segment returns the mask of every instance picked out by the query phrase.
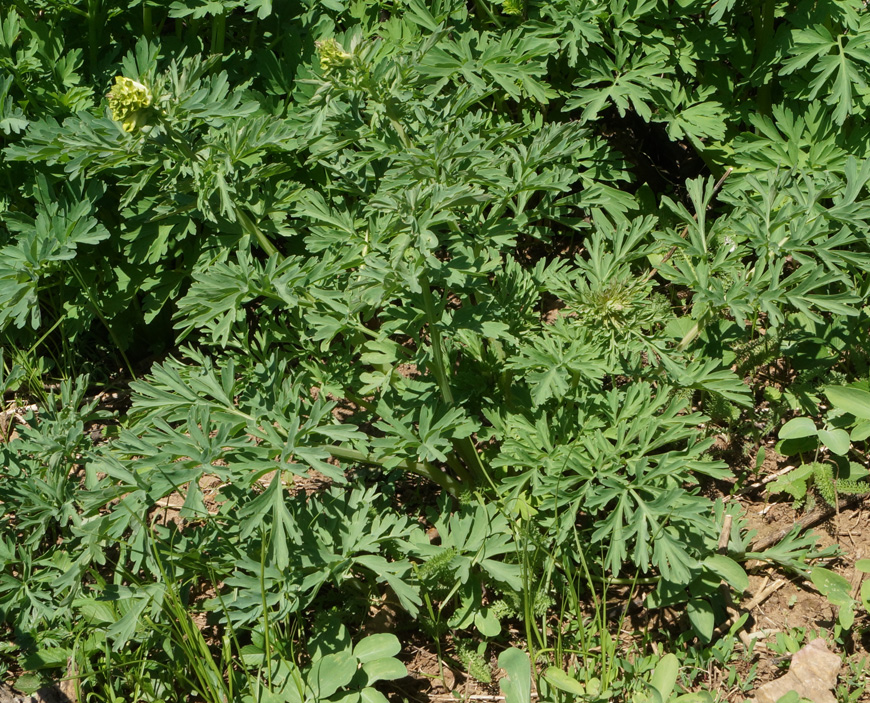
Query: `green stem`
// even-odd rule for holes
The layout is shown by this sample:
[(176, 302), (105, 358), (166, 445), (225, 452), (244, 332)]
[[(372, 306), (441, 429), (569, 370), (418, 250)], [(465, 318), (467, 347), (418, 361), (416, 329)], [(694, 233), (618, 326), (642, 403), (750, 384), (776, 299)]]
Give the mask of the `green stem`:
[[(405, 460), (397, 465), (396, 468), (430, 479), (452, 495), (456, 495), (462, 491), (463, 487), (454, 478), (425, 462), (415, 462), (411, 460)], [(328, 451), (333, 457), (375, 466), (384, 467), (383, 461), (354, 449), (335, 445), (322, 445), (318, 448)]]
[(450, 406), (454, 405), (454, 400), (447, 376), (446, 366), (443, 354), (441, 333), (435, 315), (435, 308), (430, 286), (427, 275), (423, 272), (420, 278), (424, 308), (428, 325), (430, 337), (430, 346), (434, 362), (431, 366), (431, 371), (435, 376), (441, 392), (442, 397), (446, 404)]
[(89, 71), (92, 78), (95, 76), (99, 50), (100, 18), (100, 9), (101, 0), (88, 0), (88, 38), (89, 60)]
[(471, 486), (473, 483), (470, 476), (463, 465), (458, 459), (455, 453), (447, 456), (447, 463), (456, 475), (465, 486)]
[(369, 412), (372, 413), (376, 412), (375, 406), (371, 403), (365, 400), (359, 396), (349, 391), (345, 391), (345, 397), (351, 402)]
[(101, 311), (89, 288), (77, 270), (72, 260), (69, 261), (70, 267), (73, 274), (78, 281), (83, 291), (89, 300), (98, 318), (105, 327), (118, 350), (132, 378), (135, 380), (137, 377), (129, 360), (114, 331)]
[(386, 113), (390, 122), (397, 134), (403, 147), (406, 149), (411, 149), (411, 143), (407, 135), (403, 126), (399, 121), (396, 115), (395, 111), (392, 107), (392, 103), (388, 101), (386, 105)]
[[(440, 389), (443, 400), (449, 407), (456, 404), (450, 387), (448, 367), (445, 361), (443, 349), (443, 343), (435, 311), (435, 306), (428, 278), (424, 270), (420, 277), (420, 282), (425, 312), (428, 324), (433, 362), (429, 367), (435, 376)], [(454, 452), (463, 459), (466, 465), (476, 476), (477, 482), (482, 483), (484, 479), (495, 489), (494, 484), (482, 462), (473, 441), (469, 436), (465, 438), (453, 440)]]
[(675, 351), (682, 352), (700, 335), (706, 325), (709, 316), (703, 312), (695, 323), (687, 332), (677, 346)]
[[(446, 681), (444, 677), (442, 661), (443, 661), (440, 642), (440, 638), (437, 633), (441, 614), (440, 608), (437, 615), (437, 617), (429, 593), (423, 588), (423, 599), (427, 609), (430, 619), (435, 625), (433, 638), (436, 650), (439, 669), (439, 674), (438, 676), (446, 688)], [(412, 562), (412, 567), (418, 580), (420, 577), (417, 567)]]
[[(772, 45), (774, 33), (774, 24), (776, 0), (763, 0), (760, 9), (753, 12), (753, 17), (755, 22), (756, 46), (755, 67), (757, 71), (763, 59), (763, 52)], [(761, 114), (769, 115), (771, 111), (772, 97), (772, 86), (769, 80), (765, 80), (762, 85), (758, 88), (756, 100), (758, 109)]]
[(280, 255), (277, 249), (274, 245), (251, 219), (235, 204), (233, 206), (236, 217), (246, 234), (255, 237), (265, 252), (269, 255)]
[(199, 35), (200, 28), (203, 21), (203, 17), (194, 17), (187, 26), (186, 39), (186, 43), (189, 45), (195, 43)]
[(272, 688), (272, 663), (269, 615), (267, 600), (267, 589), (265, 583), (266, 543), (265, 530), (261, 524), (260, 572), (260, 588), (261, 602), (263, 610), (263, 630), (266, 658), (267, 680), (270, 691)]
[(479, 14), (484, 14), (495, 24), (497, 28), (501, 29), (502, 24), (498, 17), (492, 12), (487, 4), (481, 0), (475, 0), (475, 6)]
[(211, 44), (212, 54), (223, 54), (224, 49), (226, 26), (226, 12), (225, 10), (212, 17), (212, 29)]
[(142, 8), (143, 35), (149, 42), (153, 37), (152, 10), (147, 0), (144, 0)]
[(257, 38), (258, 22), (259, 18), (255, 15), (251, 24), (249, 32), (248, 41), (248, 49), (253, 50)]
[(56, 321), (26, 352), (26, 356), (31, 356), (37, 348), (66, 318), (66, 312), (56, 320)]

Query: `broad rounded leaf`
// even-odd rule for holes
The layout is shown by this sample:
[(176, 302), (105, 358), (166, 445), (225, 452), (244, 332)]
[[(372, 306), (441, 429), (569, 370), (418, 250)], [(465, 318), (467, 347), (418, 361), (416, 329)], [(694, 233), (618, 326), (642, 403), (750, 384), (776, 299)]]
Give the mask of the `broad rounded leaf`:
[(852, 429), (850, 436), (851, 442), (859, 442), (870, 438), (870, 421), (862, 421)]
[(116, 619), (116, 614), (110, 602), (103, 601), (99, 601), (94, 598), (82, 598), (73, 601), (73, 607), (77, 609), (81, 616), (86, 622), (93, 623), (113, 623)]
[(848, 453), (850, 446), (850, 438), (849, 433), (842, 429), (835, 429), (833, 430), (818, 430), (818, 436), (820, 441), (835, 454), (843, 456)]
[(46, 646), (30, 653), (24, 656), (23, 661), (26, 667), (31, 670), (51, 669), (61, 666), (66, 665), (72, 653), (70, 649), (64, 647), (52, 646)]
[(656, 665), (650, 683), (653, 688), (660, 693), (663, 700), (666, 701), (670, 700), (678, 675), (680, 666), (678, 658), (673, 654), (666, 654)]
[(551, 666), (544, 672), (543, 677), (550, 685), (562, 691), (576, 695), (585, 696), (587, 692), (584, 685), (558, 667)]
[(811, 580), (814, 585), (829, 601), (832, 605), (843, 606), (852, 603), (852, 599), (850, 595), (851, 586), (848, 580), (842, 576), (828, 569), (820, 567), (813, 567), (810, 573)]
[(833, 386), (825, 389), (825, 393), (833, 406), (837, 408), (853, 415), (857, 418), (864, 419), (870, 419), (870, 392), (851, 387), (845, 387)]
[(399, 640), (395, 635), (387, 633), (378, 633), (380, 634), (369, 635), (357, 643), (353, 650), (353, 655), (363, 664), (375, 660), (393, 656), (397, 654), (401, 651), (401, 645)]
[(815, 450), (818, 446), (818, 439), (816, 435), (792, 439), (781, 440), (776, 443), (775, 450), (779, 453), (785, 456), (794, 456), (806, 452)]
[(863, 559), (857, 560), (855, 564), (855, 568), (859, 571), (866, 573), (870, 573), (870, 559)]
[(389, 703), (387, 698), (379, 691), (368, 686), (360, 691), (361, 703)]
[(749, 580), (747, 575), (743, 568), (735, 561), (724, 555), (715, 554), (705, 558), (704, 565), (721, 578), (737, 591), (745, 591), (749, 586)]
[(839, 623), (843, 629), (847, 630), (851, 628), (854, 623), (855, 617), (854, 607), (853, 606), (854, 602), (847, 604), (839, 607), (838, 618)]
[(671, 703), (714, 703), (714, 697), (708, 692), (703, 691), (699, 692), (694, 692), (681, 695), (673, 699)]
[(778, 435), (780, 439), (795, 439), (813, 436), (817, 434), (817, 430), (815, 424), (812, 419), (805, 417), (799, 417), (791, 420), (784, 424), (780, 430)]
[(800, 695), (796, 690), (792, 689), (782, 696), (778, 698), (776, 703), (802, 703), (802, 699)]
[(357, 670), (357, 660), (348, 650), (338, 653), (326, 655), (313, 664), (307, 678), (307, 684), (317, 698), (323, 699), (331, 696), (342, 687), (349, 685)]
[(501, 626), (499, 620), (490, 609), (486, 608), (475, 614), (474, 621), (476, 626), (480, 633), (486, 637), (490, 638), (498, 636), (501, 631)]
[(686, 608), (687, 615), (692, 626), (703, 641), (707, 642), (711, 641), (715, 625), (715, 615), (712, 606), (707, 600), (696, 598), (689, 601)]
[(15, 688), (28, 695), (34, 693), (44, 685), (43, 679), (39, 675), (26, 673), (18, 677), (15, 683)]
[(402, 678), (408, 675), (407, 669), (403, 663), (394, 657), (387, 657), (366, 662), (362, 668), (367, 677), (366, 685), (370, 685), (380, 680), (392, 680)]
[(531, 667), (528, 654), (516, 648), (509, 648), (501, 653), (498, 658), (498, 665), (507, 672), (507, 677), (499, 680), (499, 685), (505, 696), (506, 703), (531, 703)]

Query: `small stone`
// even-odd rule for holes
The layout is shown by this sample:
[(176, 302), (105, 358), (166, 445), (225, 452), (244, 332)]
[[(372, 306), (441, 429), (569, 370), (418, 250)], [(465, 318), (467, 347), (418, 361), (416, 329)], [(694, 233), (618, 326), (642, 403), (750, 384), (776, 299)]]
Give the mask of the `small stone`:
[(823, 639), (816, 638), (793, 655), (789, 671), (783, 676), (760, 687), (755, 693), (755, 703), (774, 703), (786, 694), (793, 690), (801, 697), (817, 703), (836, 703), (836, 698), (833, 692), (837, 682), (837, 675), (841, 666), (841, 661), (839, 656), (829, 651)]

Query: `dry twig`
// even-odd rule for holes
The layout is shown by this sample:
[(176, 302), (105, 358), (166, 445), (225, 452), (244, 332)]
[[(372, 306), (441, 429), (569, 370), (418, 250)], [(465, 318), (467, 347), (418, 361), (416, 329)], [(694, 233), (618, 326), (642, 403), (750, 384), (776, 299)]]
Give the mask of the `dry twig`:
[(747, 551), (754, 552), (761, 552), (776, 544), (786, 537), (796, 526), (800, 531), (813, 526), (833, 516), (838, 512), (858, 504), (865, 497), (862, 495), (850, 495), (840, 500), (836, 509), (827, 505), (823, 506), (776, 532), (763, 538), (758, 539), (749, 545)]

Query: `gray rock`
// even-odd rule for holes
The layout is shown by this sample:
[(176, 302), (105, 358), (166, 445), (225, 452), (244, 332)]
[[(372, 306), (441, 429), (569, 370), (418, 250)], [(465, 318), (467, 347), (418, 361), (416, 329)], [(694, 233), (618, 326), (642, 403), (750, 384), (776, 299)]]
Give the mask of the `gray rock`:
[(793, 690), (797, 692), (801, 697), (817, 703), (837, 703), (833, 691), (836, 686), (838, 673), (841, 666), (841, 661), (839, 656), (829, 651), (823, 639), (816, 638), (793, 655), (789, 671), (785, 675), (758, 688), (755, 693), (755, 703), (775, 703), (782, 696)]

